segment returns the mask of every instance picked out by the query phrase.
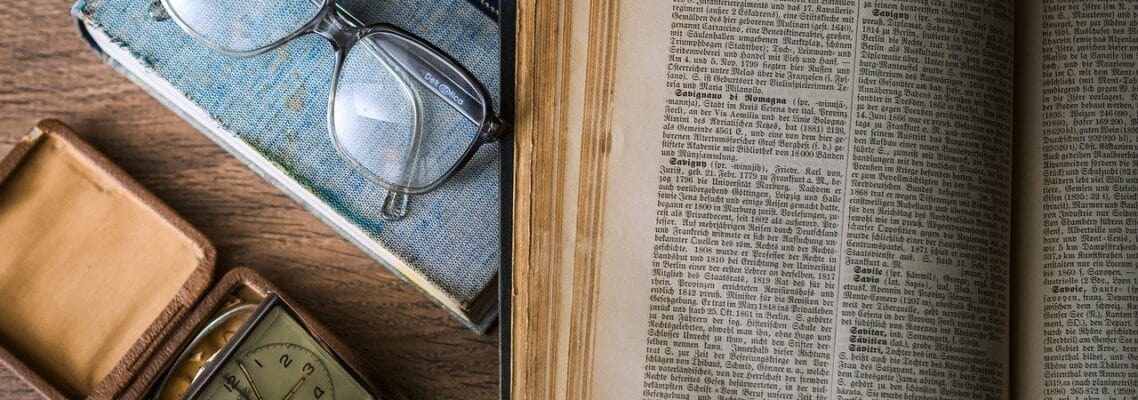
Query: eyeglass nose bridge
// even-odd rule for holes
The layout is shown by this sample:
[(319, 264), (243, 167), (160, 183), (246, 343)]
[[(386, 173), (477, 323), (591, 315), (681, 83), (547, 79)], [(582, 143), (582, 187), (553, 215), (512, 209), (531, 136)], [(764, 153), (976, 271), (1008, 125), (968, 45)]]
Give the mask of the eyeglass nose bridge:
[(354, 46), (361, 38), (361, 33), (365, 30), (355, 25), (361, 25), (344, 17), (343, 13), (337, 12), (337, 7), (324, 7), (319, 15), (315, 18), (307, 30), (323, 37), (329, 41), (337, 53), (342, 52)]

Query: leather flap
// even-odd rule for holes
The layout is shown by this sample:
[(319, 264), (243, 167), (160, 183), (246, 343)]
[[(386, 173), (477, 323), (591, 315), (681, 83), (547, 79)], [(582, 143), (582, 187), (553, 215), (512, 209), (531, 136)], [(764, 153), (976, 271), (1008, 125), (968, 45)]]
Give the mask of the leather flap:
[(0, 359), (11, 366), (48, 397), (89, 398), (116, 398), (146, 361), (210, 286), (216, 252), (206, 238), (57, 120), (39, 122), (33, 131), (0, 163), (0, 297), (5, 298), (0, 310)]

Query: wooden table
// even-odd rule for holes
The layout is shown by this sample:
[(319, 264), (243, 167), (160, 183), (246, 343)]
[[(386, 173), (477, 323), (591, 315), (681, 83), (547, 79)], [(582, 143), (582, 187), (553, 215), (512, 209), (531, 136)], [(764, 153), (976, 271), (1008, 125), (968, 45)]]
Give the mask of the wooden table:
[[(234, 266), (248, 266), (268, 277), (367, 358), (383, 374), (409, 392), (423, 398), (496, 398), (498, 389), (497, 329), (483, 337), (463, 327), (445, 312), (367, 256), (126, 79), (104, 65), (77, 35), (69, 11), (74, 0), (6, 1), (0, 9), (0, 155), (4, 154), (39, 118), (60, 118), (203, 232), (218, 247), (218, 276)], [(39, 395), (11, 372), (0, 366), (0, 399), (36, 399)]]

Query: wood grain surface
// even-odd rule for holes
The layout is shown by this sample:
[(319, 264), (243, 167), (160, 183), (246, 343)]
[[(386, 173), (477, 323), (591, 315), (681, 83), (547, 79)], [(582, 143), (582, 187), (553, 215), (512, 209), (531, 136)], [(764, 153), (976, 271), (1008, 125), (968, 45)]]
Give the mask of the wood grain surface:
[[(466, 329), (412, 287), (393, 275), (141, 90), (101, 62), (76, 33), (69, 10), (73, 0), (3, 1), (0, 5), (0, 156), (41, 118), (57, 118), (65, 122), (203, 232), (218, 248), (218, 276), (236, 265), (257, 270), (287, 292), (374, 365), (379, 372), (417, 398), (496, 398), (498, 390), (497, 329), (484, 337)], [(0, 399), (35, 399), (40, 397), (10, 371), (0, 366)]]

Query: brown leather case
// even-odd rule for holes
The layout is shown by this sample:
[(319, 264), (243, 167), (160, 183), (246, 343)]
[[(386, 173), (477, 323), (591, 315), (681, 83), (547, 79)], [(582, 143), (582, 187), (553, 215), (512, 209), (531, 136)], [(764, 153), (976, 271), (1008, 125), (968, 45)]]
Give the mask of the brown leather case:
[(237, 291), (262, 298), (273, 292), (280, 295), (323, 342), (384, 397), (405, 397), (377, 379), (366, 364), (292, 300), (253, 270), (234, 268), (212, 286), (216, 251), (203, 235), (59, 121), (43, 120), (0, 162), (0, 360), (49, 399), (129, 399), (147, 397), (200, 326), (221, 308), (223, 300)]

